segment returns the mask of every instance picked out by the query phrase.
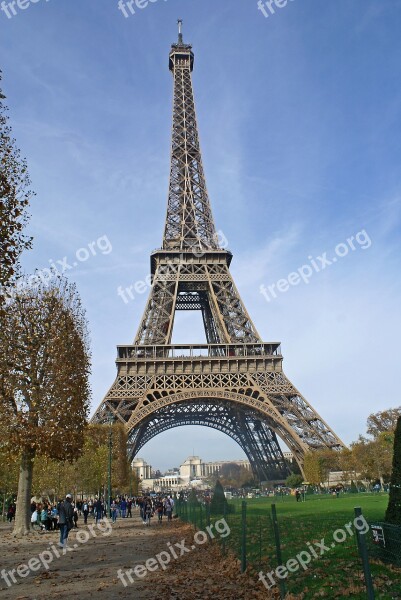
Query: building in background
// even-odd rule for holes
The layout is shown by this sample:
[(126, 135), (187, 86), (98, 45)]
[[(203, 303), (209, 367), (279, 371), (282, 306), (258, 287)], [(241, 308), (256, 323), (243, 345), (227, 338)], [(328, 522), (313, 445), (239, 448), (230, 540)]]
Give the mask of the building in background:
[[(179, 491), (195, 485), (200, 488), (208, 486), (206, 482), (207, 478), (220, 472), (223, 465), (233, 463), (246, 468), (247, 470), (251, 471), (251, 466), (249, 460), (238, 460), (224, 461), (204, 462), (199, 456), (189, 456), (182, 464), (179, 469), (175, 468), (168, 471), (160, 477), (153, 477), (151, 474), (152, 470), (143, 459), (137, 459), (132, 462), (133, 466), (142, 482), (142, 487), (143, 491), (161, 491), (166, 490)], [(145, 477), (145, 472), (150, 474), (149, 477)], [(150, 470), (145, 471), (145, 466)]]
[(132, 461), (132, 468), (139, 480), (147, 480), (152, 478), (152, 467), (146, 463), (145, 459), (137, 458)]

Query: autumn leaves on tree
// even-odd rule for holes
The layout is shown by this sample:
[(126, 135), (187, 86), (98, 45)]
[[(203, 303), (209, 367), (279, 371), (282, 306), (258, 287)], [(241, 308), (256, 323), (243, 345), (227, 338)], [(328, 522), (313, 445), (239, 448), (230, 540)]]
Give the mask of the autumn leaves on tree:
[(15, 296), (7, 305), (3, 315), (0, 336), (0, 388), (2, 417), (6, 419), (9, 437), (9, 449), (21, 452), (21, 459), (15, 527), (15, 534), (25, 534), (30, 530), (29, 514), (34, 460), (36, 456), (53, 458), (59, 460), (72, 460), (78, 457), (82, 449), (84, 428), (89, 407), (89, 352), (85, 318), (79, 299), (73, 286), (63, 281), (48, 288), (39, 287)]
[(0, 215), (1, 219), (0, 262), (0, 411), (2, 450), (18, 455), (20, 462), (16, 517), (14, 533), (22, 536), (30, 532), (30, 504), (34, 461), (36, 456), (46, 456), (59, 460), (70, 460), (77, 458), (82, 448), (84, 429), (89, 406), (89, 386), (90, 356), (86, 320), (76, 289), (64, 280), (57, 280), (50, 286), (26, 286), (19, 292), (15, 282), (21, 277), (19, 259), (23, 250), (30, 247), (31, 240), (23, 232), (29, 215), (26, 211), (31, 195), (26, 164), (21, 158), (12, 136), (3, 103), (4, 95), (0, 92)]
[[(7, 109), (3, 101), (5, 97), (0, 88), (0, 225), (0, 309), (6, 289), (18, 273), (20, 256), (23, 251), (31, 246), (31, 238), (25, 235), (24, 228), (28, 220), (29, 216), (26, 210), (32, 194), (29, 188), (30, 184), (26, 161), (21, 159), (19, 151), (12, 137), (12, 132), (8, 122)], [(0, 70), (0, 83), (2, 78)]]
[[(50, 459), (39, 460), (35, 461), (33, 480), (33, 492), (46, 495), (51, 498), (60, 497), (67, 492), (76, 493), (85, 497), (91, 497), (104, 494), (108, 481), (109, 435), (109, 426), (90, 424), (85, 429), (83, 436), (83, 448), (78, 459), (72, 463), (67, 461), (58, 461)], [(112, 495), (129, 493), (138, 494), (138, 478), (135, 473), (131, 471), (126, 449), (127, 445), (127, 433), (123, 424), (117, 423), (112, 426)]]
[(305, 477), (308, 482), (317, 485), (323, 482), (328, 482), (330, 471), (342, 471), (343, 483), (358, 479), (366, 481), (371, 481), (389, 482), (392, 468), (394, 433), (398, 418), (401, 414), (401, 407), (378, 412), (369, 416), (367, 422), (367, 431), (369, 438), (362, 436), (348, 448), (344, 448), (339, 453), (327, 449), (310, 452), (305, 455), (304, 468)]

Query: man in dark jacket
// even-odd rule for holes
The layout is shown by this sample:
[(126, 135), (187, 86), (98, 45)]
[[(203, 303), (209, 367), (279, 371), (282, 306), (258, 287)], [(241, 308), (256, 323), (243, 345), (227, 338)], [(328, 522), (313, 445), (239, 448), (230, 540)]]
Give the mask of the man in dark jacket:
[(67, 540), (69, 532), (73, 526), (73, 516), (74, 512), (72, 504), (72, 496), (69, 494), (67, 494), (65, 500), (60, 502), (58, 509), (59, 511), (60, 540), (59, 545), (64, 548), (67, 544)]
[(100, 519), (101, 521), (103, 517), (104, 507), (104, 506), (100, 498), (95, 502), (94, 508), (96, 523), (97, 525)]

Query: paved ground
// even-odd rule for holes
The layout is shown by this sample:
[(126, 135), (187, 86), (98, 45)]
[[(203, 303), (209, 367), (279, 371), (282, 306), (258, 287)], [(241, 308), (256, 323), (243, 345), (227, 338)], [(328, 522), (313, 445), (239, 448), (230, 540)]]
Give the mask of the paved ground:
[[(160, 527), (156, 522), (150, 527), (145, 527), (136, 513), (132, 519), (118, 520), (114, 526), (102, 521), (97, 528), (91, 521), (88, 527), (81, 525), (78, 531), (71, 531), (68, 551), (64, 551), (57, 546), (58, 532), (37, 533), (22, 540), (13, 540), (10, 525), (0, 524), (0, 566), (1, 572), (11, 584), (9, 588), (4, 578), (0, 579), (0, 600), (48, 600), (53, 598), (63, 600), (78, 597), (83, 600), (95, 597), (101, 600), (136, 598), (146, 600), (158, 598), (184, 600), (247, 600), (266, 598), (273, 598), (263, 586), (246, 575), (240, 575), (237, 562), (232, 558), (223, 559), (216, 544), (195, 544), (193, 529), (174, 520), (169, 526), (166, 522)], [(125, 574), (136, 567), (138, 571)], [(161, 567), (161, 563), (166, 563), (165, 571)], [(144, 567), (146, 560), (149, 570)], [(27, 565), (26, 570), (19, 565)], [(48, 568), (43, 567), (47, 560)], [(198, 537), (197, 542), (203, 541)]]

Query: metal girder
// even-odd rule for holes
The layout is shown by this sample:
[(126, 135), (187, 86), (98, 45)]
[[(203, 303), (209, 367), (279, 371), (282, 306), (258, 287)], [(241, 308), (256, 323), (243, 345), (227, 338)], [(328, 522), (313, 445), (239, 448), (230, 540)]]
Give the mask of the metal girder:
[(174, 92), (171, 161), (170, 180), (167, 212), (163, 244), (164, 249), (188, 249), (193, 250), (218, 249), (217, 237), (208, 195), (202, 162), (192, 84), (191, 73), (193, 66), (193, 54), (189, 45), (175, 44), (171, 49), (169, 62), (174, 81)]
[[(277, 343), (263, 343), (242, 301), (229, 270), (232, 253), (219, 247), (203, 171), (191, 77), (194, 58), (191, 46), (183, 43), (181, 31), (178, 44), (173, 44), (169, 57), (169, 64), (174, 80), (174, 97), (170, 180), (166, 220), (162, 248), (151, 253), (152, 286), (133, 346), (118, 347), (117, 378), (93, 417), (92, 422), (106, 423), (111, 415), (126, 425), (134, 453), (150, 435), (156, 435), (168, 423), (161, 418), (168, 413), (170, 426), (177, 426), (196, 414), (197, 423), (221, 429), (239, 442), (259, 476), (270, 473), (281, 463), (282, 454), (276, 440), (276, 433), (291, 450), (302, 470), (305, 451), (321, 448), (342, 449), (343, 443), (282, 372), (282, 359)], [(201, 310), (208, 344), (204, 346), (171, 346), (175, 310)]]
[(290, 471), (280, 448), (275, 434), (264, 421), (260, 419), (252, 409), (238, 407), (226, 402), (216, 402), (212, 399), (207, 401), (170, 405), (158, 410), (150, 415), (143, 421), (139, 427), (132, 431), (129, 441), (129, 451), (131, 458), (137, 455), (143, 446), (160, 433), (177, 427), (189, 425), (202, 425), (221, 431), (237, 442), (247, 456), (254, 474), (260, 481), (285, 479)]
[(203, 291), (202, 298), (208, 307), (207, 312), (203, 307), (203, 313), (207, 323), (206, 332), (208, 341), (219, 343), (242, 341), (247, 342), (260, 342), (261, 339), (244, 305), (227, 266), (224, 253), (198, 258), (189, 252), (181, 252), (181, 264), (169, 263), (169, 257), (161, 251), (159, 256), (155, 259), (156, 267), (152, 286), (145, 311), (135, 339), (135, 344), (150, 345), (171, 343), (175, 311), (180, 308), (180, 293), (185, 292), (188, 296), (196, 292)]

